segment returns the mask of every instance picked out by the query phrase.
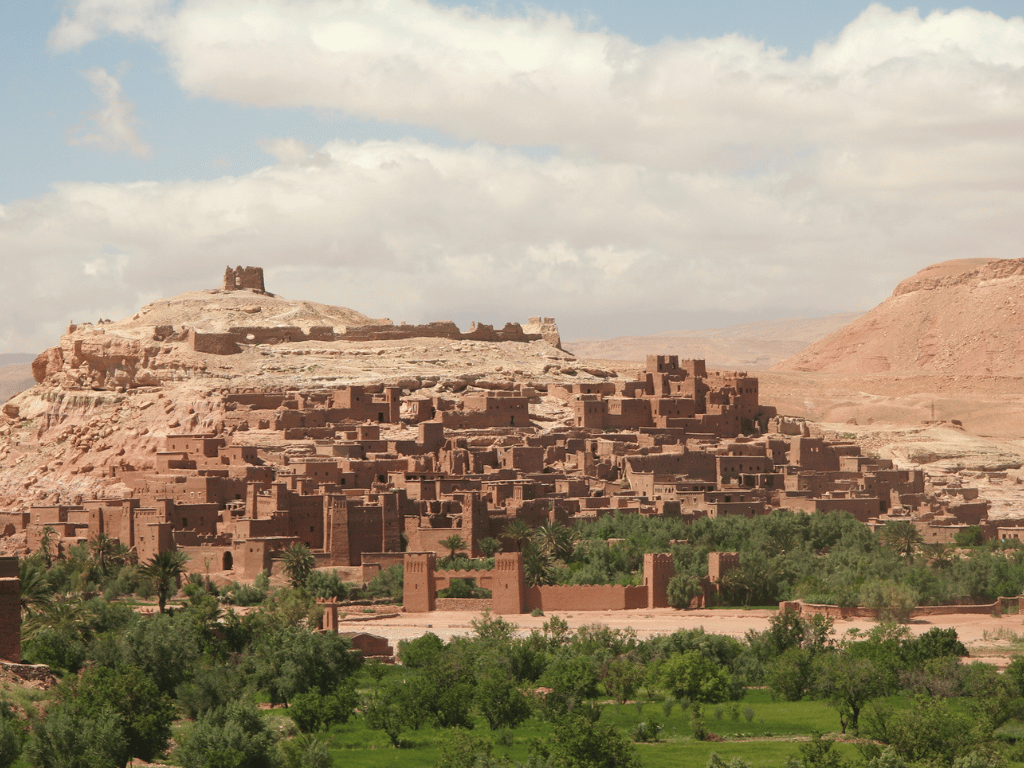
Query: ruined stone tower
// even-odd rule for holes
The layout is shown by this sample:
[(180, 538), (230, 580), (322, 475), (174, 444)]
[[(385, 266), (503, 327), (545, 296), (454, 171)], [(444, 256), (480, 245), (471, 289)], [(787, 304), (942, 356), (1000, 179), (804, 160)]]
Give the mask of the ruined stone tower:
[(264, 275), (262, 267), (240, 266), (233, 269), (229, 265), (225, 271), (223, 285), (223, 289), (229, 291), (248, 289), (265, 293)]

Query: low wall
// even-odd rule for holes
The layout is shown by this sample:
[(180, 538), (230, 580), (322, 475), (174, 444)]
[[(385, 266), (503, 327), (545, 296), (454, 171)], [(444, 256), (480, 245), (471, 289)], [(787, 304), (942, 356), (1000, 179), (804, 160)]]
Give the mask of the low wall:
[(588, 611), (642, 609), (647, 607), (647, 587), (610, 585), (573, 585), (571, 586), (554, 586), (528, 587), (525, 592), (524, 608), (527, 613), (537, 609), (545, 612), (552, 611)]
[(440, 611), (451, 611), (482, 612), (490, 610), (492, 602), (490, 598), (479, 599), (465, 598), (439, 598), (435, 599), (435, 610)]
[[(805, 603), (801, 601), (784, 601), (779, 603), (779, 610), (783, 612), (796, 612), (802, 617), (821, 615), (828, 618), (839, 619), (868, 618), (876, 621), (879, 614), (877, 610), (859, 606), (845, 607), (830, 605)], [(915, 607), (910, 618), (930, 616), (965, 614), (975, 614), (982, 615), (999, 614), (1011, 607), (1019, 609), (1023, 607), (1024, 597), (1001, 598), (991, 604), (924, 606)]]

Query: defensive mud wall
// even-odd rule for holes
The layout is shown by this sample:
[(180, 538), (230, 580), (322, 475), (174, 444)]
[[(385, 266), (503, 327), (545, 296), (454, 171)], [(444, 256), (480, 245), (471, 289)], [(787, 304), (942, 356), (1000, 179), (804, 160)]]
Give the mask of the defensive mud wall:
[[(526, 587), (522, 553), (503, 553), (496, 556), (494, 569), (489, 571), (436, 571), (436, 555), (431, 552), (405, 555), (403, 601), (406, 612), (427, 612), (435, 610), (458, 610), (479, 611), (486, 607), (498, 615), (520, 614), (534, 611), (599, 610), (632, 610), (667, 606), (667, 586), (674, 573), (671, 554), (646, 554), (644, 566), (644, 584), (640, 586), (598, 585), (543, 586)], [(452, 578), (474, 579), (478, 586), (491, 589), (491, 600), (463, 600), (436, 598), (437, 591), (449, 586)]]
[[(244, 346), (312, 341), (326, 342), (339, 341), (352, 341), (361, 342), (399, 340), (418, 338), (437, 338), (494, 342), (529, 342), (544, 339), (560, 348), (560, 340), (552, 318), (530, 318), (530, 326), (541, 326), (542, 332), (527, 333), (519, 323), (508, 323), (499, 331), (489, 324), (473, 323), (469, 331), (463, 333), (454, 322), (446, 321), (415, 325), (405, 324), (396, 325), (378, 324), (337, 328), (329, 326), (315, 326), (306, 331), (296, 326), (267, 327), (263, 326), (233, 327), (224, 333), (207, 333), (190, 329), (177, 333), (161, 325), (158, 336), (162, 339), (187, 334), (188, 343), (195, 351), (210, 354), (227, 355), (240, 353)], [(543, 331), (549, 324), (554, 331)]]

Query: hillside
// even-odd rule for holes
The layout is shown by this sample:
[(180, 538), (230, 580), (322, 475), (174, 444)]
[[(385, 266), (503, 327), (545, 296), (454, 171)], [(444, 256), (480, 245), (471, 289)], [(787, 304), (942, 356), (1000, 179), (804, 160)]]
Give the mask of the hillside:
[(859, 318), (774, 367), (778, 371), (832, 373), (852, 375), (889, 374), (947, 374), (967, 376), (1014, 376), (1024, 374), (1024, 307), (1020, 301), (1024, 290), (1024, 259), (991, 260), (967, 259), (940, 263), (927, 268), (897, 285), (891, 297)]

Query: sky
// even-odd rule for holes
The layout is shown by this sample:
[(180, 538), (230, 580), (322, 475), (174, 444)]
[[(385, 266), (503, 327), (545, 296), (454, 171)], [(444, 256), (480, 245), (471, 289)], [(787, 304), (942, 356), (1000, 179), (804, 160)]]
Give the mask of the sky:
[(898, 282), (932, 263), (961, 258), (1024, 257), (1024, 22), (1020, 0), (954, 5), (803, 0), (459, 2), (448, 0), (0, 0), (0, 265), (0, 352), (37, 352), (57, 342), (67, 323), (122, 318), (154, 299), (218, 285), (227, 264), (264, 266), (268, 290), (283, 296), (339, 305), (391, 320), (502, 323), (538, 315), (556, 317), (564, 338), (582, 340), (867, 310), (887, 297)]

